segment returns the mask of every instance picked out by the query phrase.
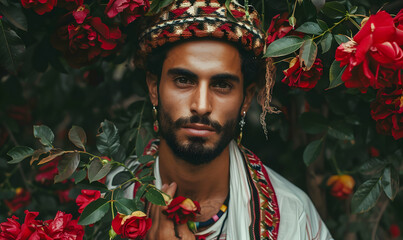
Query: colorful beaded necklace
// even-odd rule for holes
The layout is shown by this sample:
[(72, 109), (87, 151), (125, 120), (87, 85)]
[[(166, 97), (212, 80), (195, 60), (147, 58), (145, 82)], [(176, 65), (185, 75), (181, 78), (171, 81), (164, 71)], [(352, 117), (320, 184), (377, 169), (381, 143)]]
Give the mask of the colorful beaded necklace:
[(218, 221), (223, 214), (227, 211), (229, 200), (229, 191), (228, 194), (223, 204), (217, 214), (207, 220), (202, 222), (198, 222), (188, 221), (187, 224), (189, 229), (194, 233), (195, 233), (199, 230), (198, 229), (209, 226)]

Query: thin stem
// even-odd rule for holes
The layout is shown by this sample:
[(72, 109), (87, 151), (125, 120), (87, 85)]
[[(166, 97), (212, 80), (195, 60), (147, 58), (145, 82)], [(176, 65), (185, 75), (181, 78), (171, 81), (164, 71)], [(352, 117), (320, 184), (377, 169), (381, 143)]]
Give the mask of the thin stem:
[(348, 20), (349, 18), (350, 22), (354, 23), (352, 24), (355, 25), (357, 28), (358, 29), (360, 30), (361, 28), (352, 18), (348, 17)]
[(389, 200), (385, 198), (385, 200), (382, 204), (380, 208), (379, 214), (378, 215), (375, 220), (375, 224), (372, 231), (371, 239), (374, 240), (375, 240), (376, 234), (378, 227), (380, 221), (383, 214), (387, 207), (389, 203)]
[(113, 203), (114, 205), (113, 196), (114, 192), (112, 189), (111, 194), (111, 207), (112, 219), (114, 219), (114, 216), (115, 218)]
[(331, 27), (326, 30), (321, 34), (312, 38), (312, 40), (314, 40), (323, 36), (328, 32), (330, 32), (337, 26), (349, 18), (347, 15), (346, 17), (345, 17), (338, 22), (336, 23)]

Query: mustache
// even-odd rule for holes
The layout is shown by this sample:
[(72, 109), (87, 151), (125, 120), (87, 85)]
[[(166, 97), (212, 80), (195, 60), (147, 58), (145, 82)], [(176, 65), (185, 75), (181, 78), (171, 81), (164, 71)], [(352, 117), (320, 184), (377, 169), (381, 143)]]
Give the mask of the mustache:
[(214, 128), (217, 133), (220, 133), (222, 130), (223, 126), (216, 121), (209, 119), (209, 117), (204, 115), (203, 116), (195, 115), (194, 115), (190, 117), (184, 117), (177, 119), (174, 123), (174, 127), (178, 129), (187, 124), (196, 123), (203, 124), (211, 127)]

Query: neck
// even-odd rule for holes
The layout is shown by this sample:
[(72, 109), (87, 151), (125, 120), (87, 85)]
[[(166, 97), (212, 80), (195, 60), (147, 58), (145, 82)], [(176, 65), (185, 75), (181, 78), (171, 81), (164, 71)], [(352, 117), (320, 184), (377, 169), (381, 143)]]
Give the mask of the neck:
[(177, 183), (177, 190), (175, 195), (187, 197), (197, 201), (202, 205), (209, 201), (219, 201), (221, 205), (228, 194), (229, 188), (229, 146), (226, 147), (220, 155), (207, 164), (195, 165), (189, 163), (177, 157), (172, 151), (164, 139), (161, 139), (159, 150), (159, 166), (161, 179), (163, 184), (169, 184), (173, 182)]

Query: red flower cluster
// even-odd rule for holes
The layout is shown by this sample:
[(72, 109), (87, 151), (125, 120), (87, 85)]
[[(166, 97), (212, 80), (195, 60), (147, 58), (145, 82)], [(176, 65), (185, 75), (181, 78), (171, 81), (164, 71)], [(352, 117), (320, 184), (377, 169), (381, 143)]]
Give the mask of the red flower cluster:
[(58, 211), (54, 219), (45, 221), (35, 220), (35, 218), (40, 214), (37, 212), (30, 212), (26, 209), (25, 214), (26, 214), (24, 222), (22, 225), (18, 222), (17, 223), (18, 218), (14, 216), (12, 218), (8, 218), (6, 222), (0, 223), (0, 239), (8, 240), (17, 239), (25, 240), (30, 239), (44, 239), (48, 240), (55, 239), (65, 239), (78, 240), (83, 239), (84, 233), (83, 227), (77, 224), (78, 220), (72, 220), (72, 214), (65, 214), (64, 212)]
[(190, 220), (190, 221), (194, 221), (197, 213), (198, 215), (200, 212), (200, 206), (198, 202), (196, 201), (192, 201), (191, 199), (183, 197), (184, 196), (178, 196), (171, 201), (168, 206), (168, 209), (163, 211), (163, 213), (167, 215), (168, 218), (172, 220), (176, 223), (179, 224), (183, 224)]
[(288, 13), (283, 13), (282, 15), (278, 14), (272, 18), (272, 20), (269, 27), (267, 31), (267, 35), (266, 42), (267, 45), (271, 43), (277, 39), (279, 39), (287, 35), (293, 28), (289, 23), (288, 17)]
[(321, 77), (323, 72), (323, 66), (321, 60), (317, 58), (314, 63), (311, 69), (305, 71), (300, 65), (300, 61), (298, 56), (293, 58), (289, 64), (289, 68), (284, 71), (285, 76), (282, 81), (284, 83), (292, 87), (296, 88), (300, 88), (307, 91), (313, 88)]
[(117, 14), (121, 13), (121, 17), (123, 25), (127, 25), (146, 13), (150, 7), (150, 4), (148, 0), (110, 0), (105, 10), (106, 15), (110, 18), (114, 18)]
[(21, 0), (21, 3), (24, 8), (32, 8), (37, 14), (42, 15), (47, 12), (50, 12), (56, 6), (57, 2), (57, 0)]
[(146, 235), (152, 224), (152, 220), (146, 216), (147, 215), (140, 211), (135, 211), (130, 215), (126, 215), (118, 213), (112, 221), (112, 227), (116, 234), (120, 235), (124, 238), (135, 239), (143, 239)]
[(122, 35), (120, 29), (117, 27), (110, 27), (102, 22), (101, 18), (89, 16), (89, 10), (83, 6), (79, 6), (71, 15), (73, 16), (74, 20), (58, 29), (56, 34), (52, 37), (52, 43), (55, 48), (61, 51), (68, 62), (73, 67), (78, 68), (89, 64), (99, 57), (104, 57), (109, 55), (115, 51), (118, 44), (122, 39)]
[(13, 212), (17, 211), (17, 210), (30, 204), (31, 200), (31, 196), (30, 192), (22, 188), (17, 188), (16, 190), (16, 194), (13, 199), (4, 201), (7, 207)]
[(332, 195), (339, 199), (346, 199), (352, 192), (355, 185), (355, 182), (353, 178), (349, 175), (334, 175), (329, 178), (327, 182), (327, 186), (331, 186), (331, 195)]
[(351, 41), (341, 44), (336, 51), (336, 60), (341, 62), (340, 66), (348, 66), (341, 77), (347, 88), (359, 88), (362, 92), (366, 92), (368, 87), (370, 86), (376, 89), (393, 86), (395, 84), (402, 84), (401, 74), (400, 71), (403, 67), (403, 51), (401, 47), (403, 44), (403, 25), (400, 17), (393, 19), (389, 14), (384, 11), (380, 11), (375, 15), (371, 16), (358, 33), (354, 37)]
[(100, 191), (96, 190), (91, 190), (84, 189), (80, 191), (82, 192), (81, 193), (76, 199), (76, 203), (79, 207), (78, 213), (82, 213), (86, 206), (92, 202), (100, 198), (101, 196), (101, 195)]
[(354, 37), (351, 41), (341, 44), (336, 51), (336, 60), (340, 61), (342, 66), (347, 66), (341, 78), (347, 88), (357, 88), (364, 92), (370, 87), (378, 90), (376, 99), (371, 105), (371, 116), (377, 123), (377, 131), (382, 134), (392, 135), (396, 139), (403, 138), (403, 96), (402, 91), (403, 83), (402, 79), (403, 61), (403, 9), (393, 19), (386, 11), (381, 11), (369, 18), (362, 28)]
[(377, 131), (382, 134), (392, 135), (396, 140), (402, 138), (403, 138), (403, 89), (402, 87), (395, 89), (385, 88), (387, 89), (380, 89), (377, 93), (376, 100), (371, 103), (371, 115), (374, 120), (377, 121)]

